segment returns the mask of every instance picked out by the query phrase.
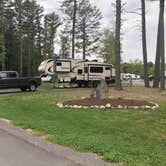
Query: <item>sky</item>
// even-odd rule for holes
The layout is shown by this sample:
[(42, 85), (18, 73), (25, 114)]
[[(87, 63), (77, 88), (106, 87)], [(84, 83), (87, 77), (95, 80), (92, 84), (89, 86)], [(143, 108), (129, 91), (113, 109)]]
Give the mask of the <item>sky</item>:
[[(138, 11), (136, 12), (140, 13), (141, 0), (122, 0), (123, 3), (125, 3), (124, 9), (122, 17), (123, 18), (122, 35), (122, 61), (124, 62), (128, 62), (131, 60), (138, 59), (142, 60), (142, 54), (141, 33), (141, 16), (138, 14), (131, 13), (134, 11)], [(147, 41), (148, 57), (148, 61), (155, 61), (156, 44), (157, 34), (158, 17), (159, 13), (159, 3), (158, 1), (154, 2), (148, 2), (147, 0), (146, 5), (146, 10), (147, 32)], [(115, 19), (115, 9), (112, 4), (116, 1), (114, 0), (90, 0), (92, 4), (95, 4), (101, 10), (103, 17), (101, 24), (103, 29), (111, 27), (112, 23), (114, 23)], [(43, 6), (45, 9), (45, 13), (48, 13), (53, 11), (59, 14), (59, 15), (63, 15), (62, 14), (59, 10), (59, 2), (62, 0), (37, 0), (39, 4)], [(165, 23), (166, 21), (166, 12), (165, 14)]]

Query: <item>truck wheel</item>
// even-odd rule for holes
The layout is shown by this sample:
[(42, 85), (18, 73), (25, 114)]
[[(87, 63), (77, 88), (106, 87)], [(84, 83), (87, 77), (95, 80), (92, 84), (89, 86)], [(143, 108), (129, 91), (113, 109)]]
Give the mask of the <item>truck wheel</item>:
[(25, 92), (27, 89), (28, 88), (20, 88), (22, 92)]
[(35, 83), (31, 83), (29, 87), (29, 90), (33, 92), (36, 91), (37, 87)]

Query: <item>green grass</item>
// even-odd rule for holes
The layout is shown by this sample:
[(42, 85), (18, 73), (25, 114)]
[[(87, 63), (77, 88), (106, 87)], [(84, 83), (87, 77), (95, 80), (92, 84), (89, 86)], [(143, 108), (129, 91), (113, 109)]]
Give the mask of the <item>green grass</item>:
[(54, 92), (21, 93), (16, 95), (6, 96), (0, 96), (0, 117), (12, 120), (13, 124), (26, 128), (30, 128), (38, 133), (43, 133), (49, 136), (48, 139), (53, 142), (56, 143), (71, 147), (76, 150), (84, 152), (94, 152), (111, 162), (122, 162), (129, 166), (166, 166), (166, 102), (160, 102), (161, 107), (157, 110), (112, 110), (110, 111), (85, 109), (67, 109), (59, 108), (55, 105), (59, 101), (75, 99), (80, 98), (80, 94), (82, 90), (74, 90), (76, 91)]

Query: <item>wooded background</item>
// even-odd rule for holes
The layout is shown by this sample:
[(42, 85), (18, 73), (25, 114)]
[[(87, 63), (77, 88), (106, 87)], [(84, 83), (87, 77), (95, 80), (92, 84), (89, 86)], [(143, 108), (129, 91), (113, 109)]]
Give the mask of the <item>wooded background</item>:
[[(101, 29), (101, 24), (102, 14), (95, 4), (91, 4), (89, 0), (63, 0), (59, 2), (60, 4), (61, 17), (55, 12), (44, 14), (44, 8), (38, 4), (36, 0), (0, 0), (0, 66), (1, 70), (15, 70), (19, 72), (21, 76), (27, 76), (38, 75), (37, 69), (42, 60), (57, 56), (64, 58), (76, 58), (79, 54), (80, 59), (85, 59), (96, 56), (104, 59), (104, 61), (114, 64), (116, 69), (116, 89), (121, 91), (122, 87), (120, 77), (121, 72), (128, 64), (123, 64), (121, 57), (121, 34), (121, 30), (123, 22), (122, 17), (125, 6), (121, 0), (115, 0), (114, 4), (115, 10), (115, 17), (114, 24), (115, 28), (109, 27), (105, 29)], [(131, 14), (139, 14), (141, 18), (142, 41), (143, 57), (143, 62), (139, 62), (140, 66), (139, 71), (135, 72), (134, 68), (131, 72), (136, 74), (140, 74), (145, 80), (145, 87), (149, 87), (149, 82), (148, 77), (150, 73), (155, 76), (153, 88), (158, 88), (160, 84), (161, 89), (165, 89), (165, 55), (164, 24), (164, 0), (158, 0), (160, 9), (158, 25), (158, 32), (156, 48), (156, 56), (155, 65), (148, 61), (148, 56), (146, 40), (146, 0), (140, 0), (141, 4), (139, 12), (132, 11)], [(55, 50), (54, 45), (57, 44), (60, 48), (58, 55), (54, 54)], [(133, 60), (130, 66), (134, 65), (137, 60)], [(148, 0), (152, 2), (156, 0)]]

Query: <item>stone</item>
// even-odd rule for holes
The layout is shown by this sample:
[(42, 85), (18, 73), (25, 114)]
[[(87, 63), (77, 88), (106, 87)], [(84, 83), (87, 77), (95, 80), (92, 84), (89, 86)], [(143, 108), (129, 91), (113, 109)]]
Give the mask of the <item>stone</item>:
[(134, 109), (139, 109), (139, 107), (137, 106), (133, 106)]
[(96, 98), (101, 100), (109, 97), (108, 96), (109, 91), (108, 86), (105, 80), (103, 78), (100, 82), (100, 83), (96, 89), (95, 93), (96, 91)]
[(75, 105), (74, 104), (73, 108), (79, 108), (79, 106)]
[(128, 108), (126, 105), (122, 106), (126, 109)]
[(106, 104), (106, 108), (111, 108), (111, 104), (107, 103), (109, 104)]
[(94, 108), (99, 108), (99, 106), (95, 105)]
[(118, 108), (121, 109), (124, 107), (122, 105), (118, 105)]
[(63, 104), (61, 103), (57, 103), (57, 106), (61, 108), (63, 108)]
[(145, 106), (145, 108), (150, 109), (152, 107), (148, 106)]
[(105, 109), (105, 106), (100, 106), (101, 109)]

